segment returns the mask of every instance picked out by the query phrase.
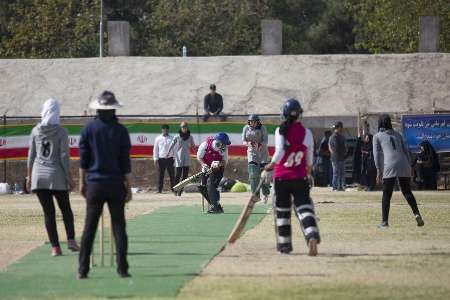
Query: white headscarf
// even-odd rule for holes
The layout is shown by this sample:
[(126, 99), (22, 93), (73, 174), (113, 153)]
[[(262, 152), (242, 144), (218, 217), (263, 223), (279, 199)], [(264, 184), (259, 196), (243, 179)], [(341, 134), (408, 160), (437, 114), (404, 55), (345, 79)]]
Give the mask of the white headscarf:
[(41, 125), (45, 126), (50, 125), (56, 125), (60, 123), (60, 105), (56, 99), (50, 98), (43, 104), (43, 106), (41, 114)]

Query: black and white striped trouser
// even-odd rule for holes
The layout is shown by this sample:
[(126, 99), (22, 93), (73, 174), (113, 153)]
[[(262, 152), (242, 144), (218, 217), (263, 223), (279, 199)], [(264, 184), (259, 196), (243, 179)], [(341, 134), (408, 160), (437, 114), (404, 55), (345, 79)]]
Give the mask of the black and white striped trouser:
[(307, 178), (302, 179), (286, 180), (276, 179), (274, 187), (275, 189), (275, 196), (274, 209), (277, 244), (278, 249), (285, 247), (292, 248), (291, 233), (291, 220), (292, 198), (295, 211), (297, 217), (304, 235), (307, 242), (312, 238), (317, 239), (320, 243), (320, 237), (318, 225), (314, 210), (314, 205), (310, 195), (310, 187)]

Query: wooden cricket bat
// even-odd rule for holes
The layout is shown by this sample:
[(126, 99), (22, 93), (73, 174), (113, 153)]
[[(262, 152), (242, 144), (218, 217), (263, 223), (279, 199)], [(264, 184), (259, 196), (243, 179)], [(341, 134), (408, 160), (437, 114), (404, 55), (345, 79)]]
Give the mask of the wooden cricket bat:
[(195, 174), (178, 183), (178, 184), (173, 187), (173, 190), (176, 192), (180, 191), (183, 188), (187, 185), (194, 182), (198, 181), (201, 177), (210, 173), (211, 171), (211, 169), (207, 169), (207, 170), (202, 171)]
[(252, 195), (243, 209), (235, 225), (228, 238), (228, 243), (234, 243), (240, 236), (254, 208), (256, 202), (260, 201), (260, 199), (257, 195), (257, 194), (260, 190), (264, 182), (264, 178), (261, 178), (259, 183), (255, 191)]

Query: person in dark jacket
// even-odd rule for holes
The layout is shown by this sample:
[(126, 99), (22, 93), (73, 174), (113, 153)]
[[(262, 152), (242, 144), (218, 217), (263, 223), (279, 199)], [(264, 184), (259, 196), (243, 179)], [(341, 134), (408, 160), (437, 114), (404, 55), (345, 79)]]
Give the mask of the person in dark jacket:
[(417, 158), (414, 163), (417, 175), (417, 182), (420, 190), (437, 190), (437, 175), (440, 170), (440, 165), (438, 157), (432, 145), (428, 141), (424, 141), (420, 143), (420, 152)]
[(373, 152), (373, 136), (370, 134), (365, 134), (362, 139), (361, 152), (361, 183), (365, 186), (367, 191), (374, 191), (376, 184), (376, 178), (377, 172), (374, 159)]
[(318, 152), (318, 156), (320, 160), (320, 164), (322, 168), (322, 170), (324, 181), (325, 186), (332, 186), (332, 181), (333, 171), (331, 163), (331, 154), (329, 148), (329, 140), (332, 134), (333, 133), (329, 130), (328, 130), (324, 132), (324, 136), (321, 141), (319, 147)]
[(218, 117), (221, 121), (225, 121), (226, 117), (222, 110), (223, 110), (223, 96), (216, 92), (216, 85), (211, 83), (210, 88), (210, 93), (206, 94), (204, 98), (204, 112), (203, 121), (207, 122), (208, 121), (210, 117)]
[(333, 191), (345, 191), (345, 161), (347, 153), (346, 142), (345, 138), (343, 134), (343, 123), (339, 121), (334, 124), (334, 131), (333, 135), (329, 138), (329, 149), (331, 154), (331, 158), (333, 170), (333, 182), (332, 180)]
[(131, 143), (128, 131), (124, 126), (119, 123), (114, 111), (121, 106), (112, 92), (104, 91), (97, 99), (90, 103), (89, 107), (97, 111), (97, 116), (82, 129), (79, 145), (80, 153), (80, 192), (86, 200), (87, 205), (85, 225), (81, 242), (79, 261), (78, 279), (86, 279), (89, 271), (90, 257), (99, 219), (102, 213), (105, 201), (109, 208), (116, 249), (117, 272), (122, 278), (129, 277), (127, 257), (128, 239), (126, 231), (125, 209), (125, 203), (131, 200), (131, 190), (130, 175), (131, 171), (130, 156)]

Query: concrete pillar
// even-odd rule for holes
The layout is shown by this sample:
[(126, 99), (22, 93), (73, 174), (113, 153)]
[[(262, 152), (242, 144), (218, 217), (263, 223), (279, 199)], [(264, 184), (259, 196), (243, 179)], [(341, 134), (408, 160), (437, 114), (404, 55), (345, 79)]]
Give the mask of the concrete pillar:
[(420, 16), (419, 19), (419, 47), (418, 52), (439, 52), (439, 16)]
[(261, 49), (262, 55), (278, 55), (282, 54), (282, 22), (279, 20), (261, 20)]
[(130, 45), (129, 24), (127, 21), (108, 21), (108, 56), (130, 56)]

